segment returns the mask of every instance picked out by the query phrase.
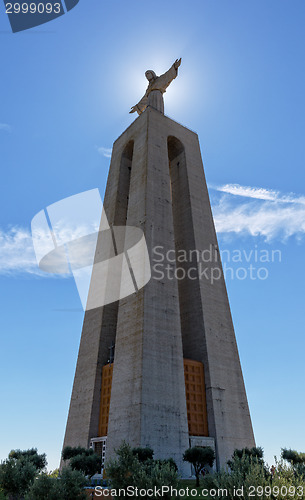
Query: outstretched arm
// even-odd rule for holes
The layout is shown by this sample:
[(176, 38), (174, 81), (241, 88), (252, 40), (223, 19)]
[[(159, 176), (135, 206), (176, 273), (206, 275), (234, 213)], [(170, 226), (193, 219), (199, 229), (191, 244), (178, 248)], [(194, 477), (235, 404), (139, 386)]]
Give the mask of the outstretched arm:
[(175, 60), (174, 65), (175, 69), (179, 69), (178, 68), (181, 64), (181, 58), (178, 60), (177, 58), (176, 61)]
[(159, 77), (158, 76), (158, 81), (159, 89), (162, 93), (166, 91), (167, 88), (170, 84), (176, 77), (178, 73), (178, 69), (181, 64), (181, 57), (180, 59), (176, 59), (176, 60), (168, 71)]
[(138, 112), (139, 115), (140, 113), (140, 112), (136, 104), (135, 106), (131, 107), (131, 109), (129, 113), (132, 114), (130, 113)]
[(132, 113), (137, 112), (139, 115), (146, 109), (147, 105), (148, 97), (147, 99), (146, 93), (143, 98), (134, 106), (131, 109), (129, 113)]

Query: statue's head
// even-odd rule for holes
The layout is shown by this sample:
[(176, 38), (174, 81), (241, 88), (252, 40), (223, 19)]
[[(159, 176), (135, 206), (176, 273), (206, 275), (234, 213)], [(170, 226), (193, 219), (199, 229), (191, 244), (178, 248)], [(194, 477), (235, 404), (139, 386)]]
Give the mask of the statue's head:
[(156, 73), (152, 70), (147, 70), (145, 73), (145, 75), (148, 81), (150, 82), (156, 79), (157, 77)]

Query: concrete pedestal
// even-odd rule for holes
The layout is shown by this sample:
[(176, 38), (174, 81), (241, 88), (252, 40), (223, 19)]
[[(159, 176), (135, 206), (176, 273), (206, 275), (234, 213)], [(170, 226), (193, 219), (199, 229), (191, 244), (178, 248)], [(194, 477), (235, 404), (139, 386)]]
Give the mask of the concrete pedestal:
[[(154, 449), (156, 458), (174, 458), (182, 474), (187, 470), (181, 458), (189, 443), (183, 364), (183, 357), (204, 363), (209, 436), (215, 440), (218, 467), (223, 466), (236, 448), (251, 447), (255, 444), (227, 294), (220, 261), (218, 247), (202, 163), (198, 138), (196, 134), (153, 109), (147, 108), (114, 143), (104, 205), (109, 224), (141, 227), (145, 235), (152, 267), (152, 278), (144, 288), (118, 302), (86, 312), (64, 444), (88, 446), (90, 439), (98, 435), (102, 367), (107, 361), (109, 347), (114, 341), (115, 351), (107, 443), (107, 457), (111, 456), (124, 440), (135, 446), (149, 446)], [(176, 278), (162, 273), (168, 263), (173, 274), (180, 269)], [(186, 252), (186, 261), (175, 260), (182, 250)]]

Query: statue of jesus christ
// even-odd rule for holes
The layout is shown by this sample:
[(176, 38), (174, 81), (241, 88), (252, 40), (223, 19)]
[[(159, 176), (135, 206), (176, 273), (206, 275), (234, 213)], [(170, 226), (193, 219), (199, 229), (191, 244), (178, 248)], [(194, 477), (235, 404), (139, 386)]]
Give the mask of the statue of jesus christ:
[(158, 77), (153, 70), (148, 70), (144, 73), (149, 83), (146, 91), (143, 97), (136, 105), (132, 107), (130, 113), (137, 112), (139, 115), (149, 106), (155, 109), (164, 114), (164, 107), (163, 94), (172, 81), (174, 79), (175, 79), (178, 73), (178, 68), (181, 63), (181, 58), (175, 61), (169, 70), (162, 75)]

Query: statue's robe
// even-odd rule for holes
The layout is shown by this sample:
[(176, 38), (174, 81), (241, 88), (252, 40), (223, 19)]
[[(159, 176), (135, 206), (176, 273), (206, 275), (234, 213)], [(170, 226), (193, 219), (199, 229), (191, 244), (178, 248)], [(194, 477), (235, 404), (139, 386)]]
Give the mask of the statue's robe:
[(163, 94), (172, 81), (177, 77), (178, 71), (173, 64), (171, 68), (166, 72), (149, 83), (145, 94), (141, 100), (135, 105), (136, 110), (139, 115), (149, 106), (156, 109), (164, 114), (164, 107)]

